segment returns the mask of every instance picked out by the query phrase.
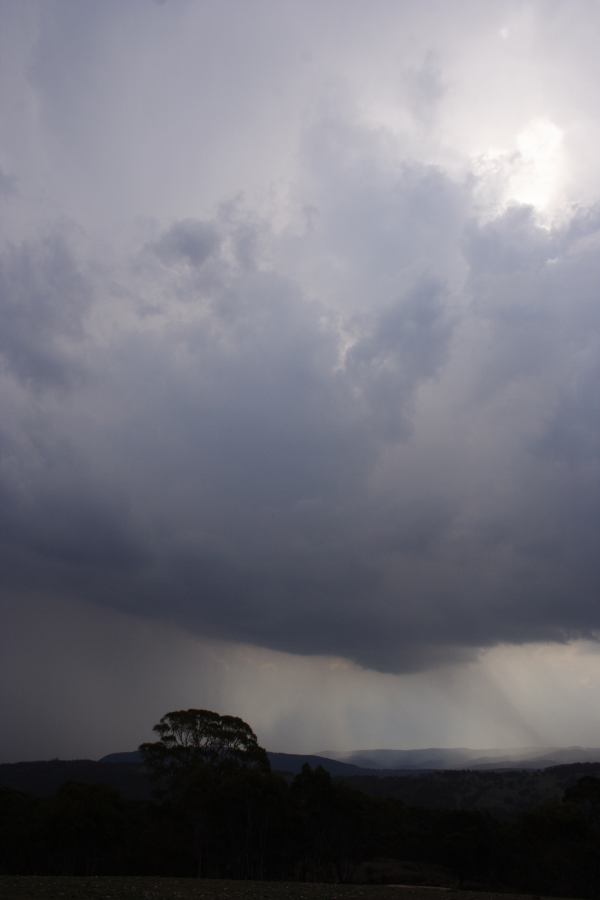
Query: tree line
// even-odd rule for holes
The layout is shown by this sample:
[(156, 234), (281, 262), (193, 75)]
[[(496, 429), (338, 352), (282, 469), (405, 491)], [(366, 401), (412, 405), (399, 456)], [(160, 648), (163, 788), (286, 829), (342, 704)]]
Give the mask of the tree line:
[(251, 729), (243, 720), (205, 710), (185, 710), (168, 713), (155, 728), (158, 739), (140, 748), (155, 789), (152, 801), (128, 801), (110, 786), (66, 783), (51, 797), (40, 798), (0, 787), (0, 872), (7, 874), (134, 874), (320, 881), (362, 881), (397, 880), (400, 869), (410, 863), (423, 873), (434, 872), (457, 885), (594, 897), (600, 895), (600, 779), (585, 777), (566, 791), (563, 800), (507, 818), (480, 811), (411, 808), (397, 799), (372, 797), (332, 778), (324, 769), (305, 766), (293, 780), (271, 773), (268, 760)]

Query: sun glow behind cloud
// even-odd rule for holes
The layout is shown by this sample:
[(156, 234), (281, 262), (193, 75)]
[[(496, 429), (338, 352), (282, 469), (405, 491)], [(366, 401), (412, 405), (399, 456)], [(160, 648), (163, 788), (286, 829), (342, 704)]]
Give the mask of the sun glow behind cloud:
[(511, 205), (524, 205), (533, 207), (538, 223), (545, 226), (564, 216), (566, 199), (563, 191), (567, 177), (567, 161), (564, 146), (564, 133), (555, 123), (545, 117), (531, 120), (515, 137), (510, 148), (488, 148), (474, 161), (475, 170), (482, 183), (480, 190), (488, 193), (487, 215), (496, 215)]

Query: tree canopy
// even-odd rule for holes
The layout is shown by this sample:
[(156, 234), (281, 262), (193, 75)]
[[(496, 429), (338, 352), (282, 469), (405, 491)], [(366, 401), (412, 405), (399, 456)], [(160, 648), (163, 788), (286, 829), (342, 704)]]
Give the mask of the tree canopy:
[(159, 737), (158, 741), (140, 744), (140, 749), (146, 765), (158, 775), (176, 774), (178, 770), (187, 769), (203, 765), (214, 766), (231, 765), (254, 768), (266, 771), (270, 769), (266, 751), (258, 743), (257, 737), (249, 725), (240, 718), (202, 709), (190, 709), (168, 712), (152, 729)]

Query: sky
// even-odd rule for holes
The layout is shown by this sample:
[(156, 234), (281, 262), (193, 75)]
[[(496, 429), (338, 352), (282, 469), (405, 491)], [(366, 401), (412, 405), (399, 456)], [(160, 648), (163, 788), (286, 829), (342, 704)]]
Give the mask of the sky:
[(307, 752), (382, 747), (467, 746), (475, 747), (600, 746), (600, 224), (598, 3), (584, 0), (195, 0), (0, 0), (0, 717), (0, 760), (89, 757), (136, 748), (166, 711), (194, 706), (242, 716), (271, 750)]

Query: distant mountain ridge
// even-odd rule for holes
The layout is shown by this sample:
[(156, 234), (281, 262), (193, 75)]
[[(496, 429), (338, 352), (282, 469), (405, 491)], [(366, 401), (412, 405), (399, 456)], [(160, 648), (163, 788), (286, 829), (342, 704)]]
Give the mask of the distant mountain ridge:
[[(304, 754), (282, 753), (269, 751), (268, 756), (273, 770), (296, 775), (305, 763), (314, 768), (320, 765), (335, 776), (399, 774), (414, 771), (477, 769), (541, 769), (559, 765), (566, 765), (578, 763), (600, 763), (600, 749), (575, 746), (564, 748), (471, 749), (467, 748), (379, 749), (341, 752), (327, 751), (317, 754)], [(141, 754), (137, 751), (110, 754), (100, 759), (100, 763), (141, 763)]]
[(600, 762), (600, 749), (574, 746), (565, 748), (538, 747), (534, 748), (499, 749), (441, 748), (409, 749), (379, 749), (342, 752), (330, 751), (323, 751), (321, 755), (326, 758), (352, 764), (364, 769), (382, 771), (440, 770), (461, 769), (494, 769), (515, 768), (530, 769), (545, 768), (557, 765)]
[[(351, 763), (324, 757), (320, 755), (306, 754), (296, 754), (268, 752), (268, 757), (273, 771), (297, 775), (301, 770), (303, 765), (307, 764), (314, 768), (321, 766), (335, 776), (346, 777), (369, 774), (378, 774), (369, 770)], [(110, 754), (101, 758), (98, 762), (110, 764), (140, 764), (143, 760), (138, 750), (130, 752), (119, 752)]]

